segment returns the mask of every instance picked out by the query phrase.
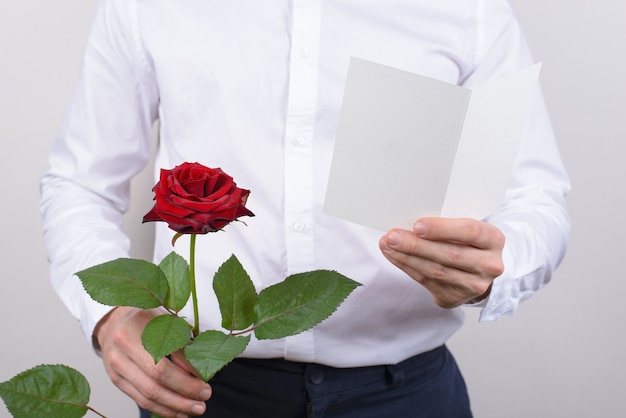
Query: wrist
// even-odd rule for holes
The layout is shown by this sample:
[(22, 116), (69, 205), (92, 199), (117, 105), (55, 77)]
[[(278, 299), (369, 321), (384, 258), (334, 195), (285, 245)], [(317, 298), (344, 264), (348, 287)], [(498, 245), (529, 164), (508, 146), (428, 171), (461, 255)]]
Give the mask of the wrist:
[(114, 307), (103, 317), (99, 320), (94, 329), (92, 336), (92, 343), (93, 347), (98, 353), (102, 353), (102, 346), (101, 342), (104, 340), (104, 336), (108, 333), (112, 323), (116, 322), (114, 318), (121, 314), (123, 310), (132, 308), (126, 307)]

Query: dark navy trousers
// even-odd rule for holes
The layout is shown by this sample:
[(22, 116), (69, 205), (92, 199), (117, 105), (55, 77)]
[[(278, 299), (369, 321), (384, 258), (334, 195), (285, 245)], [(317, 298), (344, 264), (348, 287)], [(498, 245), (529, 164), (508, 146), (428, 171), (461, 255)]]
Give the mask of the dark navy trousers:
[[(351, 418), (472, 418), (466, 386), (454, 359), (444, 345), (435, 349), (408, 359), (395, 365), (349, 368), (334, 368), (316, 364), (296, 363), (278, 359), (265, 360), (237, 359), (220, 371), (210, 382), (213, 389), (213, 396), (207, 403), (207, 412), (201, 417), (222, 418)], [(150, 414), (142, 410), (140, 418), (149, 418)]]

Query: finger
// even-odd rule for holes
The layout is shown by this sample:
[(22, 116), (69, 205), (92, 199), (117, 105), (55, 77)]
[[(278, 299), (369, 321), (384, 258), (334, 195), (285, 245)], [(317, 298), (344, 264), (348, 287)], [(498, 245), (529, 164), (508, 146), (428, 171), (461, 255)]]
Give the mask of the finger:
[(485, 293), (489, 288), (491, 281), (487, 278), (481, 278), (465, 272), (456, 269), (448, 268), (432, 261), (423, 259), (418, 262), (414, 260), (410, 263), (404, 264), (398, 258), (389, 260), (395, 265), (424, 287), (431, 293), (434, 300), (438, 305), (444, 308), (451, 308), (456, 307), (468, 302)]
[(483, 264), (487, 266), (493, 264), (485, 262), (492, 254), (481, 249), (457, 242), (443, 241), (433, 241), (419, 237), (415, 234), (408, 231), (398, 230), (392, 230), (381, 239), (381, 248), (388, 258), (392, 258), (405, 265), (409, 266), (427, 276), (432, 276), (427, 272), (421, 271), (420, 267), (427, 260), (435, 262), (442, 266), (430, 266), (430, 270), (435, 269), (436, 272), (445, 267), (453, 268), (472, 273), (483, 273)]
[(413, 232), (420, 237), (432, 241), (445, 241), (463, 243), (480, 249), (501, 248), (504, 246), (504, 237), (500, 230), (494, 226), (485, 222), (466, 218), (445, 218), (432, 217), (419, 219), (414, 225)]
[[(146, 395), (145, 392), (164, 393), (168, 389), (152, 389), (153, 382), (146, 376), (142, 376), (139, 368), (129, 366), (124, 370), (128, 370), (128, 376), (132, 376), (132, 381), (119, 374), (109, 374), (113, 383), (121, 390), (136, 402), (142, 408), (155, 413), (163, 417), (174, 417), (178, 418), (187, 417), (189, 414), (182, 412), (178, 403), (176, 409), (170, 408), (164, 405), (164, 403), (171, 402), (176, 402), (175, 397), (169, 400), (164, 397), (161, 401), (154, 396)], [(143, 392), (137, 388), (143, 388)], [(199, 406), (196, 410), (200, 411)]]
[(188, 371), (163, 358), (157, 365), (141, 343), (141, 334), (146, 323), (153, 317), (155, 313), (142, 310), (121, 310), (111, 315), (109, 323), (103, 325), (101, 334), (103, 353), (103, 359), (108, 372), (113, 382), (145, 409), (162, 412), (167, 416), (173, 416), (168, 411), (178, 411), (187, 415), (191, 414), (200, 415), (205, 408), (204, 401), (210, 397), (211, 389), (209, 385), (198, 378), (191, 375)]
[(190, 374), (196, 377), (200, 378), (200, 374), (187, 359), (184, 354), (184, 350), (180, 350), (173, 353), (169, 356), (172, 362), (176, 365)]
[(177, 416), (171, 414), (172, 410), (189, 415), (200, 415), (204, 412), (205, 406), (204, 402), (211, 397), (211, 389), (209, 385), (166, 359), (162, 359), (155, 365), (150, 356), (141, 355), (136, 359), (118, 352), (114, 355), (109, 355), (108, 360), (110, 367), (116, 375), (114, 381), (117, 386), (134, 399), (141, 407), (158, 413), (163, 416)]
[(162, 359), (155, 365), (150, 358), (151, 365), (145, 365), (144, 371), (149, 377), (160, 385), (185, 398), (192, 400), (208, 400), (211, 394), (211, 387), (205, 382), (167, 359)]
[(489, 284), (491, 280), (488, 275), (481, 276), (475, 273), (472, 268), (462, 269), (455, 265), (450, 266), (432, 259), (419, 257), (401, 252), (386, 253), (387, 258), (395, 265), (417, 281), (423, 284), (427, 282), (436, 282), (441, 286), (447, 286), (451, 288), (456, 289), (461, 293), (471, 297), (477, 294), (477, 292), (482, 293)]
[[(450, 308), (466, 303), (487, 292), (493, 279), (501, 273), (501, 257), (492, 251), (481, 250), (462, 244), (430, 241), (419, 238), (409, 231), (393, 230), (381, 238), (381, 249), (388, 260), (430, 291), (437, 304), (445, 308)], [(444, 248), (454, 248), (454, 250), (444, 250)]]
[(429, 265), (425, 272), (426, 276), (443, 279), (448, 276), (447, 269), (454, 269), (482, 277), (487, 277), (494, 278), (502, 274), (503, 268), (501, 253), (464, 244), (453, 242), (442, 242), (422, 241), (422, 257), (437, 264)]
[(114, 339), (116, 346), (129, 357), (131, 361), (139, 367), (143, 373), (161, 384), (165, 387), (190, 399), (205, 400), (210, 396), (210, 385), (198, 378), (195, 370), (186, 360), (183, 353), (174, 353), (172, 358), (176, 359), (176, 364), (164, 358), (155, 365), (154, 360), (144, 348), (140, 338), (146, 323), (152, 318), (151, 314), (139, 310), (136, 315), (137, 321), (131, 321), (131, 326), (118, 329)]

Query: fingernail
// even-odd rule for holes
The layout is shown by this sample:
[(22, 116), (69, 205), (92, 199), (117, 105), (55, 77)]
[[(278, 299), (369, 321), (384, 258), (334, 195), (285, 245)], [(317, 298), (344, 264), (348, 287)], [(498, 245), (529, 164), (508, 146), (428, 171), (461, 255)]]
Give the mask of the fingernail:
[(177, 413), (176, 416), (176, 418), (188, 418), (188, 415), (181, 413)]
[(205, 405), (203, 404), (195, 404), (191, 409), (192, 414), (195, 415), (202, 415), (205, 411)]
[(396, 231), (390, 231), (387, 235), (387, 244), (390, 246), (396, 246), (400, 244), (401, 238), (400, 234)]
[(419, 221), (414, 224), (413, 229), (414, 232), (419, 235), (423, 235), (426, 231), (426, 225), (422, 222)]
[(199, 399), (204, 400), (208, 400), (211, 396), (212, 393), (210, 389), (205, 389), (200, 392), (200, 396)]

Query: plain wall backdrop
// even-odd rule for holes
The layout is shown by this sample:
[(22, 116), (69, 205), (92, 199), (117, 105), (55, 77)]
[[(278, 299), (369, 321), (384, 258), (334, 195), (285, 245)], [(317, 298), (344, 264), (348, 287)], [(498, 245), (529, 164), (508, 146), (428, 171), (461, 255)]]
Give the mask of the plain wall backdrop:
[[(477, 311), (468, 310), (466, 326), (449, 342), (468, 383), (476, 418), (624, 417), (626, 408), (625, 305), (626, 283), (623, 266), (626, 205), (624, 195), (626, 140), (626, 6), (625, 0), (582, 1), (578, 0), (513, 0), (537, 60), (543, 62), (541, 79), (562, 154), (574, 186), (568, 202), (573, 223), (569, 253), (550, 285), (522, 305), (515, 316), (492, 323), (477, 323)], [(47, 167), (47, 153), (63, 117), (76, 77), (96, 0), (0, 0), (0, 199), (0, 382), (40, 363), (65, 363), (86, 374), (92, 386), (91, 404), (111, 418), (137, 417), (135, 405), (110, 383), (100, 362), (49, 284), (47, 261), (41, 238), (38, 180)], [(133, 236), (134, 256), (150, 258), (151, 228), (140, 223), (141, 216), (151, 207), (151, 175), (146, 171), (133, 184), (135, 207), (127, 216), (128, 232)], [(0, 418), (10, 414), (0, 405)]]

